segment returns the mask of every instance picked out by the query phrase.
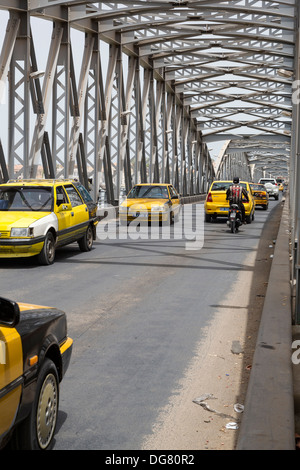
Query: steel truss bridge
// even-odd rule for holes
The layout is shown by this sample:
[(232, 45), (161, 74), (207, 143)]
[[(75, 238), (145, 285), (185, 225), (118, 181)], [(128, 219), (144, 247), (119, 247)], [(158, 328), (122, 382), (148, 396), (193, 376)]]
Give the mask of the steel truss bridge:
[[(117, 204), (122, 191), (128, 191), (133, 184), (141, 182), (172, 182), (182, 195), (198, 195), (207, 191), (209, 183), (216, 177), (229, 178), (235, 175), (256, 181), (263, 176), (280, 176), (289, 181), (289, 198), (291, 214), (291, 238), (294, 276), (298, 285), (300, 254), (298, 249), (300, 204), (299, 129), (300, 70), (299, 1), (293, 0), (135, 0), (92, 2), (81, 0), (0, 0), (0, 18), (3, 34), (0, 45), (0, 92), (1, 114), (0, 143), (0, 181), (15, 177), (29, 178), (39, 176), (50, 178), (77, 176), (97, 197), (99, 188), (105, 189), (108, 203)], [(212, 158), (210, 151), (218, 146), (217, 158)], [(46, 31), (50, 31), (49, 40), (45, 46)]]

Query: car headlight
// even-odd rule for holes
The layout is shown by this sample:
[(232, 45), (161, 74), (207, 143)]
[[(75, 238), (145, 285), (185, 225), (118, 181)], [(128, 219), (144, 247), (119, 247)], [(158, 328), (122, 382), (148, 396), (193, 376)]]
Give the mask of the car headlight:
[(162, 211), (163, 209), (164, 208), (160, 205), (151, 205), (151, 211)]
[(11, 231), (11, 237), (33, 237), (33, 228), (25, 227), (27, 228), (12, 228)]
[(153, 205), (151, 206), (151, 210), (156, 211), (164, 212), (169, 210), (169, 205), (167, 204), (163, 204), (165, 205)]

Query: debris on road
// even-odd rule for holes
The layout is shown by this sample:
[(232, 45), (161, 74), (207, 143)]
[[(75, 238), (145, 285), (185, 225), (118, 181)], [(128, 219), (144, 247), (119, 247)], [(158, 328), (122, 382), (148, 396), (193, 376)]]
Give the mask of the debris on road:
[(194, 403), (199, 405), (208, 411), (216, 414), (221, 417), (226, 418), (235, 419), (233, 416), (220, 412), (210, 407), (204, 400), (211, 399), (217, 399), (211, 394), (205, 394), (193, 400)]

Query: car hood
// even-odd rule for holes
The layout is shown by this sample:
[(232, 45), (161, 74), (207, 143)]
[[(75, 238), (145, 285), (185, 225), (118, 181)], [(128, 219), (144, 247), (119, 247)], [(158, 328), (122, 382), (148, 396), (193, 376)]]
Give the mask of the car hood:
[(132, 206), (134, 206), (135, 211), (136, 210), (141, 209), (146, 207), (149, 208), (153, 205), (159, 205), (163, 206), (164, 204), (169, 202), (169, 200), (167, 199), (157, 199), (141, 198), (139, 199), (128, 199), (124, 201), (121, 205), (122, 207), (126, 207), (128, 208)]
[(17, 227), (24, 228), (29, 226), (38, 220), (39, 220), (49, 214), (48, 212), (31, 212), (33, 211), (27, 212), (20, 211), (12, 212), (5, 212), (0, 212), (0, 231), (5, 229), (9, 227)]

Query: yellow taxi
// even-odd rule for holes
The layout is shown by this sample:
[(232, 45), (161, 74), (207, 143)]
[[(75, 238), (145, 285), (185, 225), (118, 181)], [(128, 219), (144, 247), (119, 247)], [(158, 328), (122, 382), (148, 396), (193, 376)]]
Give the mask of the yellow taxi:
[(279, 191), (283, 191), (284, 189), (283, 183), (281, 183), (283, 182), (279, 183)]
[(59, 403), (59, 390), (60, 384), (69, 366), (73, 345), (73, 341), (67, 334), (66, 314), (55, 308), (19, 303), (0, 297), (0, 449), (7, 448), (26, 450), (41, 450), (49, 448), (52, 444), (56, 425)]
[(178, 219), (181, 207), (181, 203), (179, 195), (172, 184), (164, 184), (158, 183), (146, 184), (144, 183), (135, 185), (128, 194), (126, 199), (123, 201), (119, 207), (119, 218), (120, 222), (126, 224), (134, 220), (137, 222), (148, 222), (153, 221), (174, 223), (172, 222)]
[(250, 183), (250, 187), (252, 192), (253, 198), (254, 196), (255, 207), (260, 206), (262, 206), (264, 210), (268, 210), (269, 199), (269, 195), (266, 188), (263, 184), (255, 183)]
[[(205, 212), (205, 221), (208, 222), (219, 217), (227, 217), (229, 209), (229, 201), (226, 200), (226, 193), (228, 188), (233, 184), (232, 181), (222, 180), (217, 180), (212, 183), (210, 187), (204, 204)], [(245, 188), (248, 194), (248, 202), (244, 200), (244, 195), (243, 198), (243, 202), (245, 209), (246, 223), (251, 223), (254, 218), (255, 205), (253, 196), (252, 196), (249, 182), (244, 181), (240, 181), (240, 185)]]
[(97, 206), (93, 201), (87, 190), (79, 182), (70, 180), (12, 180), (0, 186), (0, 258), (25, 257), (37, 256), (39, 263), (43, 265), (51, 265), (54, 261), (56, 248), (77, 241), (81, 251), (90, 251), (96, 236), (96, 226), (98, 222), (98, 218), (96, 214)]

